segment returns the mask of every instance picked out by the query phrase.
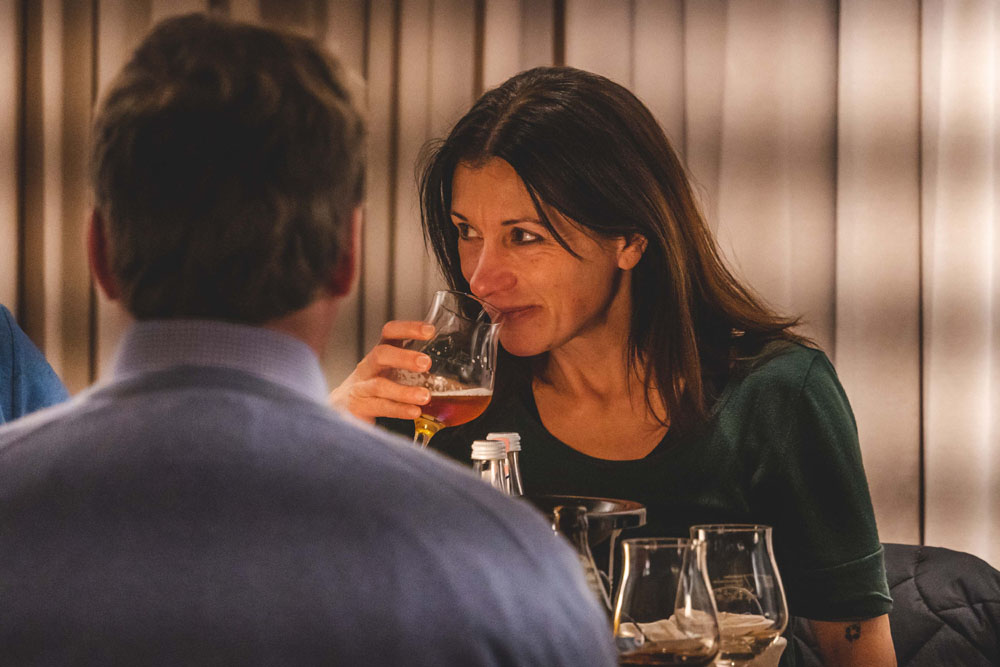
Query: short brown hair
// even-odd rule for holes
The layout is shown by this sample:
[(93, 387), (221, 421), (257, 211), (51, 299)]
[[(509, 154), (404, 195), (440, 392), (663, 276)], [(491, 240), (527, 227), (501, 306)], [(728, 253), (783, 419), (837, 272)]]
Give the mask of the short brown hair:
[(351, 213), (363, 197), (364, 125), (349, 76), (339, 62), (308, 38), (195, 13), (162, 21), (140, 44), (103, 99), (95, 119), (91, 157), (92, 180), (108, 243), (110, 270), (119, 287), (123, 304), (136, 318), (204, 318), (256, 324), (273, 319), (308, 305), (348, 251)]

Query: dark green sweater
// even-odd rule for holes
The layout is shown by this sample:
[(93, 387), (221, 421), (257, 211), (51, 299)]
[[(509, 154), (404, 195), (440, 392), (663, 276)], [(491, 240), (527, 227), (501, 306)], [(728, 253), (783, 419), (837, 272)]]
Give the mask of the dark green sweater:
[(724, 388), (707, 425), (682, 435), (671, 430), (648, 456), (634, 461), (612, 461), (586, 456), (554, 438), (541, 424), (528, 381), (504, 383), (481, 418), (468, 424), (437, 433), (430, 446), (468, 464), (471, 442), (493, 431), (516, 431), (522, 435), (521, 469), (527, 494), (567, 494), (621, 498), (639, 501), (647, 506), (647, 525), (621, 536), (688, 536), (688, 527), (695, 523), (750, 522), (773, 525), (774, 549), (792, 615), (821, 621), (869, 618), (888, 613), (891, 607), (880, 544), (863, 467), (855, 422), (847, 399), (830, 362), (823, 352), (784, 342), (734, 373)]

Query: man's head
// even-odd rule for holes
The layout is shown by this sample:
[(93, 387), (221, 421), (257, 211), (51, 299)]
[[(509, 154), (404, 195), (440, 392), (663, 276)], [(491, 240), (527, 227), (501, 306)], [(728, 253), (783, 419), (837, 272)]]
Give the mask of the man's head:
[(260, 324), (305, 307), (322, 293), (345, 293), (352, 274), (351, 222), (363, 195), (363, 121), (349, 76), (336, 60), (307, 38), (200, 15), (190, 15), (162, 21), (141, 43), (102, 100), (95, 122), (91, 158), (99, 252), (105, 260), (103, 280), (136, 318), (201, 318)]

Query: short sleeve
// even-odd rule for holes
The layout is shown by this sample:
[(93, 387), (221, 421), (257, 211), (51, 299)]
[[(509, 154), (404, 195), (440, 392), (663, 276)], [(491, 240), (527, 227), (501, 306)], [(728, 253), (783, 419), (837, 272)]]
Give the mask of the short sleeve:
[(830, 621), (870, 618), (890, 612), (891, 605), (882, 552), (861, 455), (855, 420), (844, 391), (829, 360), (820, 352), (810, 350), (811, 359), (800, 365), (804, 372), (779, 373), (770, 393), (774, 400), (762, 402), (759, 419), (776, 437), (762, 447), (760, 465), (754, 476), (753, 494), (774, 528), (774, 546), (791, 613), (805, 618)]
[(0, 305), (0, 423), (12, 420), (34, 411), (66, 400), (68, 394), (63, 384), (37, 348), (18, 326), (9, 311)]

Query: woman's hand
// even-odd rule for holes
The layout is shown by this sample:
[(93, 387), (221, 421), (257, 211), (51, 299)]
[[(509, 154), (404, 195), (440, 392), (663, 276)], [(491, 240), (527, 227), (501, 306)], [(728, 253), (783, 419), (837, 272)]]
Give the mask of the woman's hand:
[(416, 419), (421, 413), (419, 406), (426, 404), (430, 399), (430, 392), (426, 388), (401, 385), (383, 376), (386, 370), (395, 369), (423, 372), (429, 369), (431, 361), (427, 355), (417, 351), (404, 349), (388, 342), (407, 339), (424, 340), (431, 338), (435, 327), (422, 321), (390, 321), (383, 326), (381, 341), (359, 363), (353, 373), (331, 392), (329, 401), (334, 408), (347, 411), (361, 419), (372, 423), (376, 417), (387, 417), (405, 419)]

